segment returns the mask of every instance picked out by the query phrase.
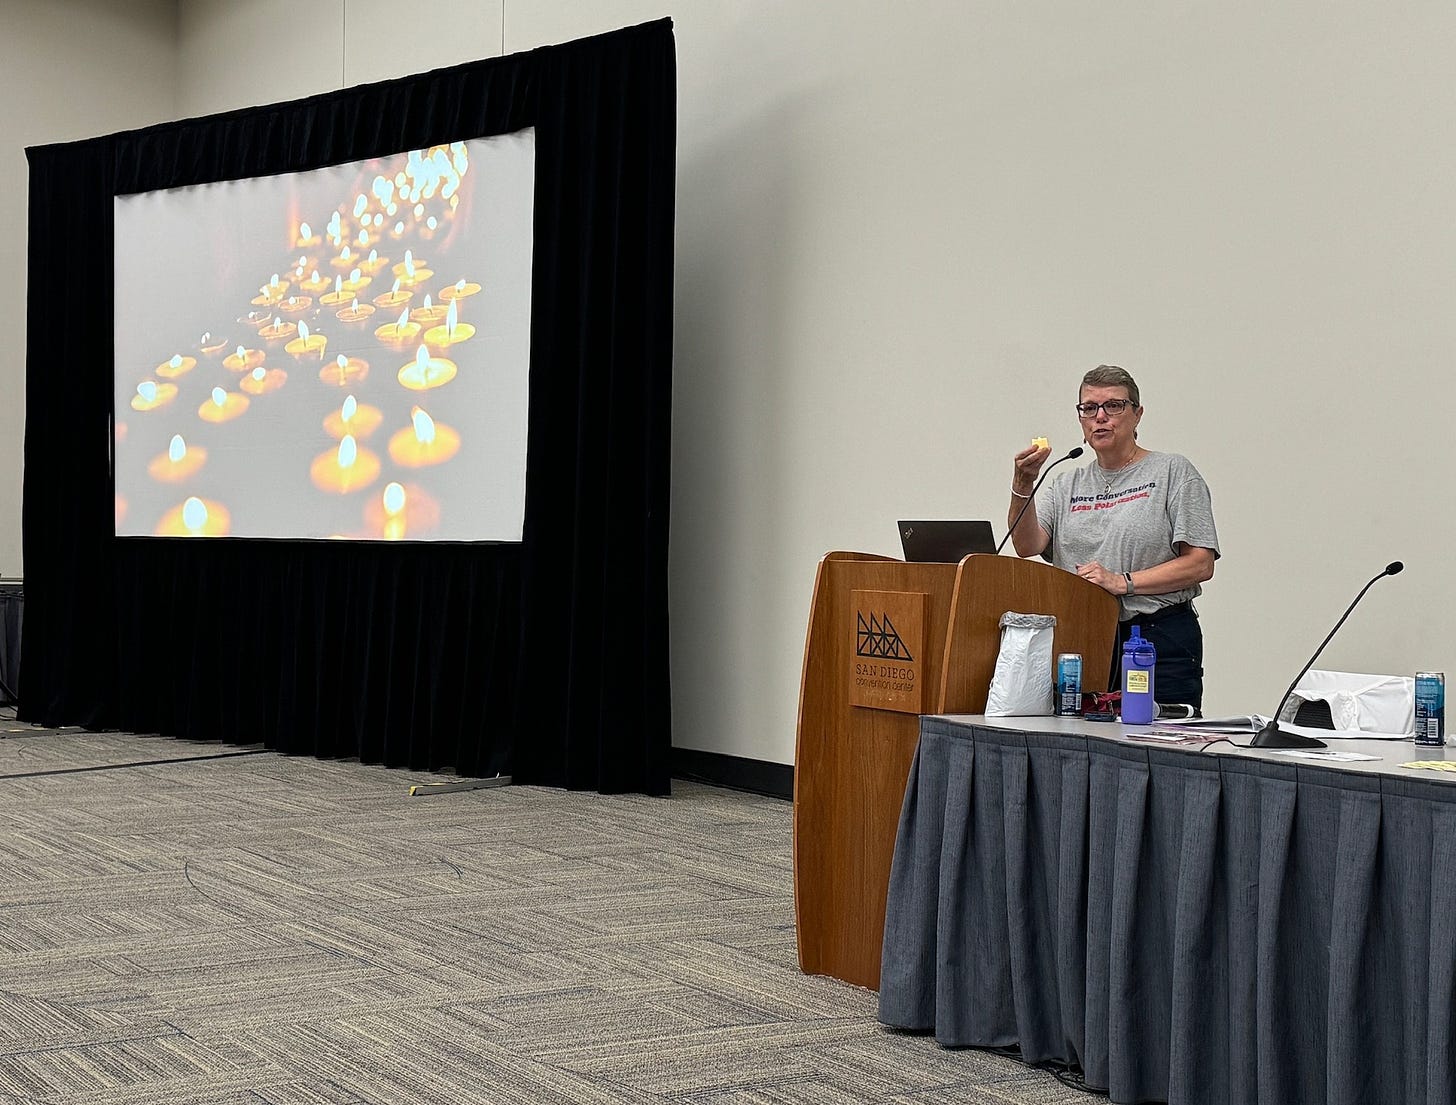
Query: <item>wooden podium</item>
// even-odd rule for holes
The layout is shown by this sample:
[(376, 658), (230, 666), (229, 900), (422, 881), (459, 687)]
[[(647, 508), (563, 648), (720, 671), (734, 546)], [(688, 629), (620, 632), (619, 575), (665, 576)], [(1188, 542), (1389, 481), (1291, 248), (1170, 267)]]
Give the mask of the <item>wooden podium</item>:
[(832, 552), (818, 565), (801, 679), (796, 756), (794, 808), (794, 874), (799, 963), (805, 973), (824, 974), (876, 990), (879, 984), (887, 888), (898, 822), (922, 714), (983, 713), (1000, 645), (999, 619), (1007, 611), (1057, 615), (1053, 652), (1081, 652), (1085, 690), (1103, 688), (1116, 635), (1118, 601), (1103, 589), (1043, 562), (991, 555), (970, 555), (959, 563), (909, 563), (868, 554)]

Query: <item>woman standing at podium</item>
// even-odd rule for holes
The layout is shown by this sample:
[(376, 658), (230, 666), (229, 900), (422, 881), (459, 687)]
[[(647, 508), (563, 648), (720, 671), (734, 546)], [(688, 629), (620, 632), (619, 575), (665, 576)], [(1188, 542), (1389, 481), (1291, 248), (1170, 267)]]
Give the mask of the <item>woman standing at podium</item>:
[[(1157, 701), (1201, 707), (1203, 691), (1203, 639), (1193, 601), (1212, 574), (1219, 552), (1209, 490), (1198, 470), (1182, 455), (1151, 451), (1139, 445), (1136, 432), (1144, 412), (1135, 380), (1121, 367), (1102, 365), (1083, 376), (1076, 409), (1084, 440), (1096, 457), (1089, 465), (1060, 472), (1038, 496), (1034, 511), (1025, 510), (1011, 535), (1018, 556), (1040, 556), (1118, 596), (1120, 606), (1118, 639), (1113, 653), (1114, 671), (1119, 666), (1122, 645), (1135, 623), (1158, 650), (1154, 684)], [(1050, 456), (1050, 448), (1034, 446), (1016, 454), (1008, 521), (1011, 525), (1034, 492), (1036, 477)]]

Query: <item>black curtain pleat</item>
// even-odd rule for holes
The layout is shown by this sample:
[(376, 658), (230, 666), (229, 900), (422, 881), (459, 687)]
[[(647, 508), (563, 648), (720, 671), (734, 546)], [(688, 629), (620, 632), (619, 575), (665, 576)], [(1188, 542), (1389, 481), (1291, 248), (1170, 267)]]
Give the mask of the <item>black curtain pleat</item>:
[[(675, 60), (670, 20), (593, 38), (283, 104), (29, 150), (31, 181), (24, 508), (26, 579), (20, 715), (27, 720), (235, 742), (262, 742), (284, 752), (482, 775), (511, 772), (517, 781), (613, 792), (667, 793), (670, 744), (667, 597), (675, 145)], [(526, 516), (521, 544), (399, 544), (114, 538), (109, 449), (112, 384), (112, 217), (114, 195), (320, 167), (535, 126), (537, 132)]]

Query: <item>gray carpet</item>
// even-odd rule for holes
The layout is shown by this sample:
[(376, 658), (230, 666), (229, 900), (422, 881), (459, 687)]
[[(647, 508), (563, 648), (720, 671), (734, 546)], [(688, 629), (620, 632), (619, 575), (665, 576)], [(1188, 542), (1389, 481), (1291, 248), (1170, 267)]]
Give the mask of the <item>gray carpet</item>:
[[(0, 720), (0, 1104), (291, 1105), (569, 1103), (1096, 1102), (1045, 1074), (984, 1052), (940, 1050), (931, 1039), (890, 1033), (876, 1025), (874, 994), (796, 970), (788, 803), (679, 782), (672, 798), (614, 797), (521, 787), (410, 798), (408, 785), (441, 777), (252, 751), (140, 736), (41, 731)], [(146, 766), (124, 764), (184, 757), (212, 757)]]

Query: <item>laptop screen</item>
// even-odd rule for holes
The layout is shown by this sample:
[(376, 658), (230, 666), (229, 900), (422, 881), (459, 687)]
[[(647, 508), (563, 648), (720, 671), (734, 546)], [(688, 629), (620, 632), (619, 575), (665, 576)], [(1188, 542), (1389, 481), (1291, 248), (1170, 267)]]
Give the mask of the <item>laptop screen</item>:
[(991, 523), (983, 520), (903, 520), (898, 523), (904, 556), (907, 562), (933, 562), (956, 563), (971, 553), (995, 553), (996, 545)]

